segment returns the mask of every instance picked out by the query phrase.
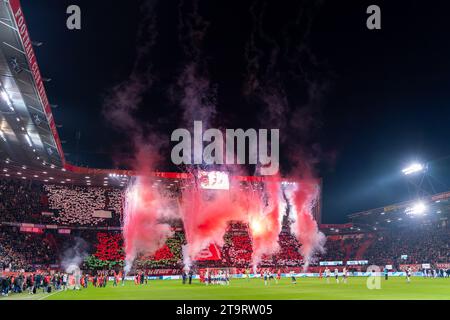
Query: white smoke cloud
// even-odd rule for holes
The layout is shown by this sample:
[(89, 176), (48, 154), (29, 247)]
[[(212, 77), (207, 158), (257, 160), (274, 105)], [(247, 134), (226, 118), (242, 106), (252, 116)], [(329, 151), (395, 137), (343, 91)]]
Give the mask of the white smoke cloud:
[(69, 248), (65, 250), (61, 258), (61, 265), (63, 269), (64, 269), (66, 273), (73, 273), (78, 270), (80, 270), (81, 266), (88, 254), (87, 250), (89, 246), (87, 242), (81, 238), (77, 237), (76, 236), (74, 245)]

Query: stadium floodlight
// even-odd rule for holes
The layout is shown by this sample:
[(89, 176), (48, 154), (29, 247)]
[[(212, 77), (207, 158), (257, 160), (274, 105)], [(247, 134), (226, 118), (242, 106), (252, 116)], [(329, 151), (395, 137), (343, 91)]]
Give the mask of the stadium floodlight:
[(406, 168), (402, 170), (403, 174), (406, 175), (410, 175), (415, 173), (422, 172), (425, 168), (426, 167), (422, 164), (418, 163), (414, 163), (412, 164)]
[(422, 215), (427, 211), (427, 207), (423, 202), (419, 202), (410, 207), (408, 207), (405, 212), (410, 215)]

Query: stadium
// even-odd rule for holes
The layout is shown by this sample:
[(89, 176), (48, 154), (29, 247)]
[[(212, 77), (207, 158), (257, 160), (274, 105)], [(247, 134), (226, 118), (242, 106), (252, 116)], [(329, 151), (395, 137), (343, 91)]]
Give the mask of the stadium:
[[(46, 88), (48, 80), (41, 75), (35, 51), (39, 45), (31, 40), (24, 12), (18, 0), (0, 2), (0, 112), (0, 300), (321, 300), (409, 300), (450, 298), (450, 190), (436, 190), (431, 182), (427, 185), (429, 167), (416, 163), (401, 172), (410, 188), (405, 201), (357, 213), (347, 212), (346, 223), (322, 223), (324, 181), (320, 177), (300, 174), (265, 176), (227, 168), (202, 166), (163, 171), (142, 166), (138, 155), (136, 165), (123, 168), (94, 168), (76, 165), (67, 160)], [(147, 162), (155, 155), (143, 147), (142, 154)]]

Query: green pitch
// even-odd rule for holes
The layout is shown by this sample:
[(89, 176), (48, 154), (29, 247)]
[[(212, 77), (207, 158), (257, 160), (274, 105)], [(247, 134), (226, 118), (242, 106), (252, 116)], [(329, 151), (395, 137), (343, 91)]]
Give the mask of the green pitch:
[(12, 296), (4, 299), (76, 300), (120, 300), (131, 299), (135, 300), (152, 299), (194, 300), (198, 299), (215, 300), (237, 300), (241, 299), (270, 300), (280, 299), (285, 300), (295, 299), (300, 300), (309, 300), (314, 299), (319, 300), (394, 299), (443, 299), (450, 300), (450, 279), (433, 279), (413, 278), (409, 285), (404, 278), (391, 278), (387, 281), (381, 279), (381, 290), (369, 290), (366, 285), (367, 278), (350, 278), (347, 284), (341, 283), (337, 284), (333, 278), (328, 285), (325, 279), (299, 278), (296, 285), (290, 283), (290, 279), (282, 279), (279, 284), (272, 283), (268, 286), (264, 286), (264, 282), (259, 279), (252, 279), (248, 281), (244, 279), (233, 280), (229, 286), (206, 286), (196, 281), (191, 285), (182, 285), (180, 281), (149, 281), (147, 285), (136, 285), (130, 281), (124, 286), (113, 287), (111, 282), (106, 288), (95, 288), (91, 286), (80, 291), (67, 291), (48, 294), (40, 293), (34, 296), (26, 294)]

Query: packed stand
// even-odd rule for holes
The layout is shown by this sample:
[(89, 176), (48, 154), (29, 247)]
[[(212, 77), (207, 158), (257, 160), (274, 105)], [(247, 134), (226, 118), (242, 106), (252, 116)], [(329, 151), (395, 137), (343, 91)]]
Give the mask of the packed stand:
[[(108, 225), (111, 226), (120, 226), (121, 212), (123, 197), (121, 190), (117, 189), (108, 189), (97, 187), (59, 186), (54, 185), (46, 185), (45, 190), (48, 197), (49, 209), (55, 211), (54, 222), (63, 225), (98, 226)], [(102, 210), (111, 212), (112, 218), (95, 217), (95, 213)]]
[[(109, 188), (51, 185), (44, 185), (38, 182), (29, 180), (0, 179), (0, 222), (19, 223), (52, 224), (71, 226), (114, 226), (119, 227), (121, 223), (123, 201), (123, 192), (119, 189)], [(100, 211), (111, 212), (111, 218), (95, 216)]]
[(402, 264), (413, 264), (450, 262), (450, 229), (447, 227), (427, 227), (423, 226), (412, 229), (402, 229), (388, 230), (378, 233), (375, 240), (366, 252), (365, 258), (372, 263), (382, 265), (387, 264), (399, 265)]
[(48, 223), (52, 221), (49, 217), (42, 216), (42, 214), (47, 208), (47, 199), (43, 190), (43, 185), (31, 181), (8, 179), (0, 179), (0, 222), (17, 222), (40, 223)]
[(56, 243), (51, 234), (34, 234), (22, 233), (16, 228), (11, 228), (0, 228), (0, 269), (21, 270), (31, 270), (37, 265), (46, 265), (53, 264), (57, 260), (58, 250), (55, 246)]

